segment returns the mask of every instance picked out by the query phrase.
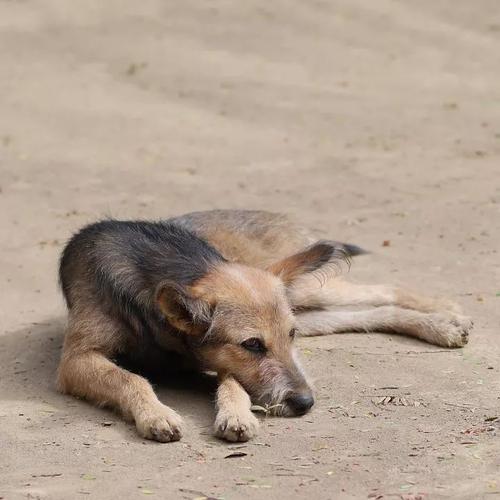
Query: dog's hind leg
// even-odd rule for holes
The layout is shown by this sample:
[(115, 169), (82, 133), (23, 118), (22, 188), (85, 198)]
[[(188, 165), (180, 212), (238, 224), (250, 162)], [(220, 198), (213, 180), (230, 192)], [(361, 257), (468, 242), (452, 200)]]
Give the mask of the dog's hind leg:
[(214, 426), (215, 435), (223, 439), (230, 441), (246, 441), (255, 435), (259, 426), (257, 418), (253, 414), (250, 409), (251, 405), (250, 397), (240, 384), (231, 376), (226, 376), (221, 378), (217, 392), (217, 414)]
[(405, 289), (389, 285), (363, 285), (350, 283), (340, 278), (332, 277), (324, 281), (313, 275), (303, 275), (289, 289), (288, 293), (292, 306), (299, 308), (325, 308), (339, 306), (393, 306), (423, 312), (435, 312), (446, 311), (453, 313), (460, 314), (460, 307), (451, 301), (444, 299), (423, 296)]
[(462, 347), (467, 343), (469, 331), (472, 327), (472, 321), (463, 316), (447, 313), (426, 313), (390, 306), (384, 306), (368, 310), (356, 311), (330, 311), (326, 310), (314, 311), (307, 311), (297, 314), (296, 319), (301, 336), (317, 336), (340, 333), (353, 332), (377, 332), (398, 333), (421, 339), (432, 344), (448, 347)]
[(118, 366), (109, 359), (113, 340), (117, 335), (112, 320), (93, 311), (92, 316), (82, 315), (85, 319), (81, 320), (71, 316), (58, 372), (57, 386), (61, 392), (84, 398), (99, 405), (112, 407), (119, 410), (126, 419), (134, 420), (139, 433), (146, 438), (164, 442), (180, 440), (182, 419), (176, 412), (160, 402), (147, 380)]

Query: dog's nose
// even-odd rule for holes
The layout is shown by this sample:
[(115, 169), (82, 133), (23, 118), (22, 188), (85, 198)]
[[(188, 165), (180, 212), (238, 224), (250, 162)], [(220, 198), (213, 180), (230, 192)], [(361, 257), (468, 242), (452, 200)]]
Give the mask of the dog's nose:
[(308, 412), (314, 403), (314, 399), (312, 395), (302, 395), (298, 394), (300, 395), (295, 395), (287, 398), (286, 402), (296, 415), (302, 415)]

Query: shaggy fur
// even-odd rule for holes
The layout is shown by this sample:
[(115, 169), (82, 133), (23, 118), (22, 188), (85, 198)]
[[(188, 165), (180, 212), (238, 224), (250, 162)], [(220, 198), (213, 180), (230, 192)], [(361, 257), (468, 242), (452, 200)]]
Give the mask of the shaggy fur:
[[(260, 211), (217, 211), (192, 213), (161, 222), (105, 220), (85, 227), (70, 240), (63, 252), (60, 265), (60, 281), (69, 311), (68, 327), (58, 373), (58, 386), (61, 391), (118, 409), (126, 419), (133, 420), (141, 436), (164, 442), (181, 439), (183, 422), (176, 412), (160, 402), (146, 379), (119, 366), (114, 360), (124, 357), (147, 368), (176, 373), (180, 368), (214, 372), (218, 375), (216, 435), (229, 441), (245, 441), (255, 434), (259, 423), (250, 410), (252, 401), (279, 415), (294, 416), (305, 414), (314, 404), (312, 390), (300, 366), (294, 347), (296, 333), (307, 336), (354, 331), (383, 331), (400, 333), (420, 338), (428, 342), (449, 347), (463, 347), (472, 324), (469, 319), (459, 314), (457, 306), (447, 301), (432, 299), (387, 285), (366, 286), (349, 284), (338, 277), (339, 266), (351, 256), (365, 253), (359, 247), (326, 240), (317, 241), (311, 232), (293, 224), (284, 216)], [(335, 306), (371, 306), (363, 311), (337, 312)]]

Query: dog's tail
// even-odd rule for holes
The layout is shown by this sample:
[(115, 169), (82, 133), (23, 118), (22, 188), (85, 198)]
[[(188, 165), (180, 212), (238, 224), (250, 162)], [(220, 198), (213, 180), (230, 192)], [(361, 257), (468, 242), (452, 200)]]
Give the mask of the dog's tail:
[(334, 242), (336, 246), (340, 247), (349, 257), (354, 257), (356, 256), (370, 254), (370, 252), (356, 245), (347, 243), (339, 242)]

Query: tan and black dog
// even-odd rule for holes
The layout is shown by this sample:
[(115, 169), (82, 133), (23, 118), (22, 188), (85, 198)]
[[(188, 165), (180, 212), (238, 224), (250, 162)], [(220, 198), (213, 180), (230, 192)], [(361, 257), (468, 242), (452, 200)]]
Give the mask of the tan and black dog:
[[(460, 347), (466, 344), (472, 321), (458, 313), (458, 307), (451, 302), (422, 297), (395, 287), (383, 285), (354, 285), (340, 279), (335, 271), (341, 261), (363, 252), (359, 247), (330, 241), (314, 241), (312, 233), (291, 223), (284, 216), (260, 211), (217, 210), (190, 214), (158, 222), (105, 220), (85, 227), (70, 240), (62, 255), (60, 266), (60, 280), (69, 311), (69, 321), (58, 376), (58, 386), (61, 391), (118, 409), (128, 419), (134, 422), (141, 436), (164, 442), (181, 439), (182, 419), (174, 410), (161, 403), (146, 379), (119, 366), (113, 360), (123, 355), (138, 359), (145, 365), (158, 359), (158, 352), (172, 352), (188, 366), (201, 371), (215, 372), (218, 377), (216, 435), (230, 441), (245, 441), (256, 433), (258, 422), (251, 410), (252, 402), (271, 409), (276, 414), (290, 417), (305, 414), (314, 404), (312, 390), (299, 364), (294, 347), (295, 335), (308, 336), (347, 332), (395, 332), (417, 337), (433, 344), (449, 347)], [(337, 306), (371, 306), (365, 310), (335, 311)], [(177, 366), (172, 356), (172, 366), (166, 361), (161, 368), (167, 371)]]

